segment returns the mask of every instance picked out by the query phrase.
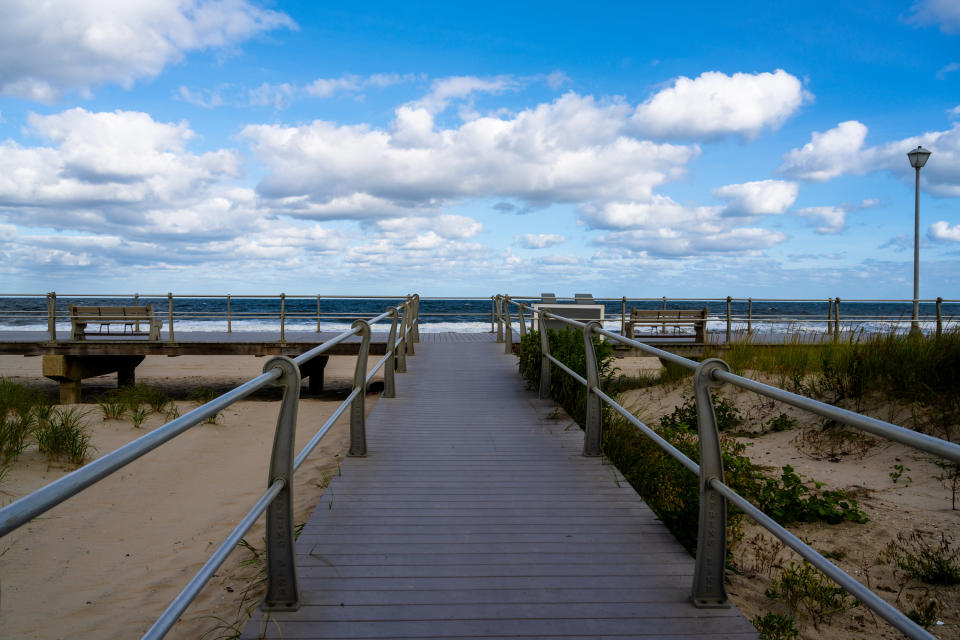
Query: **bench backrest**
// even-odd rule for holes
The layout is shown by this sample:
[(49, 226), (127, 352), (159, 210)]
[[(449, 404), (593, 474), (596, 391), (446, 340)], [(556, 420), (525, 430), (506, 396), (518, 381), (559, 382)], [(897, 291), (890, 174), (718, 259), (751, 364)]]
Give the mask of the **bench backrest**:
[(140, 306), (85, 306), (69, 305), (71, 319), (88, 322), (127, 322), (141, 320), (149, 320), (153, 318), (153, 310), (152, 305)]
[(684, 309), (662, 310), (640, 309), (635, 308), (631, 310), (631, 320), (690, 320), (688, 321), (707, 319), (708, 308), (698, 309)]

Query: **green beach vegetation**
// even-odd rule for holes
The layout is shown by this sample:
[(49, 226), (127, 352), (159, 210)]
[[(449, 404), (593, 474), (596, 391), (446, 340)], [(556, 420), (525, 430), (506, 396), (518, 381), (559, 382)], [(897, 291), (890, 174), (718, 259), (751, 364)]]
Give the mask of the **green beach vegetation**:
[(33, 444), (51, 460), (65, 460), (71, 464), (82, 465), (86, 460), (91, 450), (90, 439), (85, 422), (87, 412), (76, 408), (60, 407), (51, 405), (44, 394), (4, 379), (0, 379), (0, 478), (2, 478), (27, 447)]

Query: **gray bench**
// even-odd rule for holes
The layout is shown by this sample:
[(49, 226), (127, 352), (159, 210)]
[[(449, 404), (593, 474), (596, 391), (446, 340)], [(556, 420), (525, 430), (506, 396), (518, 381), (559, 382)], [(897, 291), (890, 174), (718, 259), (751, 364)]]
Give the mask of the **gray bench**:
[[(695, 343), (706, 343), (705, 335), (708, 310), (706, 307), (699, 310), (661, 310), (631, 309), (629, 320), (625, 324), (626, 337), (632, 340), (635, 336), (634, 326), (649, 326), (660, 329), (665, 333), (668, 327), (673, 328), (675, 335), (685, 327), (693, 327)], [(644, 335), (652, 337), (649, 333)]]
[(149, 304), (145, 306), (86, 306), (68, 305), (71, 322), (71, 340), (85, 340), (87, 336), (101, 336), (146, 337), (152, 340), (160, 340), (160, 330), (163, 322), (154, 316), (153, 307)]

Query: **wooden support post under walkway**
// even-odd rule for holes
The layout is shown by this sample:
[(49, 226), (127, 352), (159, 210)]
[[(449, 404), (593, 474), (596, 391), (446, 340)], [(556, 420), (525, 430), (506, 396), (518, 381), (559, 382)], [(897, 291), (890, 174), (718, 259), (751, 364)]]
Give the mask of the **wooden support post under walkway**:
[(408, 360), (409, 372), (396, 378), (397, 398), (380, 398), (367, 421), (368, 456), (346, 459), (298, 539), (296, 551), (302, 602), (298, 612), (255, 613), (243, 638), (474, 638), (478, 637), (571, 638), (758, 638), (753, 626), (735, 609), (697, 609), (689, 601), (694, 562), (620, 475), (604, 458), (582, 456), (583, 432), (565, 420), (552, 420), (553, 402), (539, 400), (517, 374), (517, 359), (492, 342), (439, 342), (424, 333), (415, 358)]

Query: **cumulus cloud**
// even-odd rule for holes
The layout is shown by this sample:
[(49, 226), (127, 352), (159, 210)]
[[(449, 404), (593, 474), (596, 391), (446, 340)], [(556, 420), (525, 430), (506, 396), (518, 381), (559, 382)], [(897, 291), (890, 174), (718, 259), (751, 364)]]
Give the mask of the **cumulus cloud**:
[(524, 248), (529, 249), (543, 249), (563, 243), (566, 239), (563, 235), (557, 234), (524, 234), (515, 238), (515, 242)]
[(938, 221), (929, 227), (928, 232), (928, 237), (932, 240), (939, 241), (960, 242), (960, 224), (952, 225), (945, 221)]
[(725, 211), (725, 215), (740, 216), (751, 216), (777, 214), (783, 214), (795, 201), (798, 194), (798, 184), (793, 182), (774, 180), (765, 180), (736, 184), (727, 185), (712, 191), (715, 197), (728, 202)]
[(512, 76), (505, 75), (487, 78), (468, 76), (457, 76), (438, 79), (434, 81), (428, 94), (411, 106), (415, 109), (423, 109), (432, 115), (443, 111), (452, 100), (467, 97), (475, 93), (501, 93), (507, 90), (517, 87), (517, 83)]
[(302, 126), (251, 125), (240, 133), (271, 172), (258, 184), (258, 192), (267, 199), (302, 198), (321, 203), (358, 192), (410, 206), (430, 206), (440, 200), (470, 196), (515, 198), (531, 202), (579, 202), (615, 199), (650, 199), (654, 187), (684, 175), (688, 162), (699, 155), (699, 147), (655, 143), (622, 134), (628, 110), (624, 104), (599, 104), (592, 98), (569, 93), (551, 103), (524, 110), (509, 118), (482, 117), (449, 129), (438, 129), (428, 111), (404, 105), (397, 110), (398, 116), (390, 130), (377, 129), (364, 125), (339, 125), (319, 120)]
[(840, 122), (835, 128), (825, 132), (813, 132), (811, 141), (799, 149), (793, 149), (784, 156), (784, 162), (778, 171), (790, 177), (814, 181), (825, 181), (849, 172), (862, 172), (862, 161), (861, 152), (868, 130), (866, 126), (857, 121)]
[(0, 26), (0, 93), (47, 103), (54, 101), (66, 90), (86, 91), (105, 83), (118, 83), (129, 87), (136, 79), (157, 76), (167, 64), (179, 60), (192, 51), (232, 46), (263, 32), (281, 28), (297, 28), (292, 19), (283, 13), (259, 7), (247, 0), (181, 0), (177, 2), (129, 2), (122, 0), (90, 0), (83, 2), (56, 0), (37, 2), (29, 0), (8, 0)]
[(736, 228), (700, 234), (687, 234), (678, 229), (662, 228), (658, 229), (643, 229), (615, 232), (600, 238), (597, 243), (628, 248), (634, 251), (640, 251), (652, 256), (671, 257), (686, 257), (700, 255), (730, 254), (734, 255), (753, 256), (760, 255), (763, 250), (787, 239), (784, 233), (758, 228)]
[(939, 25), (942, 32), (950, 34), (955, 33), (960, 33), (960, 5), (954, 0), (916, 0), (911, 8), (911, 13), (907, 21), (920, 25)]
[(272, 105), (277, 110), (283, 109), (288, 106), (296, 91), (296, 87), (289, 83), (274, 84), (266, 83), (262, 83), (259, 87), (249, 90), (248, 94), (249, 98), (249, 104), (253, 106), (268, 106)]
[(637, 132), (657, 138), (715, 138), (733, 134), (753, 139), (765, 128), (776, 129), (804, 103), (812, 98), (797, 78), (783, 70), (779, 69), (771, 73), (736, 73), (731, 76), (715, 71), (706, 72), (694, 79), (682, 76), (675, 79), (670, 87), (659, 91), (637, 107), (631, 119)]

